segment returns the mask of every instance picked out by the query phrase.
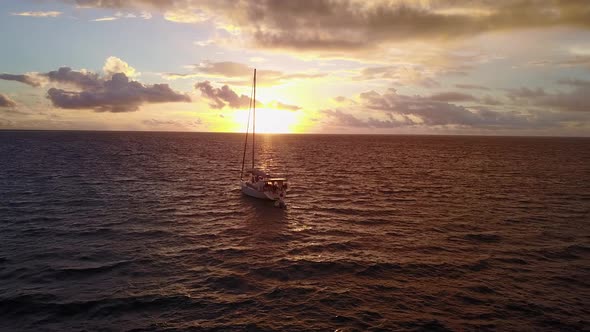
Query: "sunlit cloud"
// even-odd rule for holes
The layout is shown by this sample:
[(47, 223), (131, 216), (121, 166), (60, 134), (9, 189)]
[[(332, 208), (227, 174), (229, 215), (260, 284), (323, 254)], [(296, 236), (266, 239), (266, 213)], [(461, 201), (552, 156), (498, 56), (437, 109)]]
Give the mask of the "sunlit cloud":
[(28, 12), (11, 13), (11, 15), (15, 16), (36, 17), (52, 17), (54, 18), (59, 16), (63, 14), (62, 12), (56, 11), (37, 11), (31, 12), (33, 11), (26, 11)]
[(209, 40), (195, 41), (193, 44), (197, 46), (202, 47), (208, 46), (214, 44), (215, 44), (215, 40), (211, 39), (207, 39)]
[(107, 59), (103, 68), (103, 72), (104, 72), (106, 76), (111, 76), (117, 73), (122, 73), (129, 77), (134, 77), (139, 75), (134, 68), (124, 61), (116, 57), (112, 56)]
[(15, 102), (7, 96), (1, 93), (0, 94), (0, 107), (5, 108), (11, 108), (16, 106), (16, 102)]
[(179, 9), (167, 11), (164, 14), (164, 18), (169, 21), (179, 23), (188, 23), (188, 24), (204, 22), (211, 18), (202, 11), (195, 10)]
[(116, 17), (102, 17), (104, 18), (99, 18), (91, 20), (93, 22), (100, 22), (113, 21), (119, 19)]

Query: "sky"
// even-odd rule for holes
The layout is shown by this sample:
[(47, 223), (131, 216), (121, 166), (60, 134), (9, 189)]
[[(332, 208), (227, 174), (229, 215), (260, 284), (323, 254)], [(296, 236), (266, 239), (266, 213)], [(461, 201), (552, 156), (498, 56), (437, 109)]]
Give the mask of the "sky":
[(257, 68), (256, 132), (303, 133), (505, 135), (590, 136), (590, 1), (586, 0), (397, 0), (251, 0), (1, 0), (0, 5), (0, 129), (189, 131), (204, 132), (244, 132), (247, 123), (253, 72)]

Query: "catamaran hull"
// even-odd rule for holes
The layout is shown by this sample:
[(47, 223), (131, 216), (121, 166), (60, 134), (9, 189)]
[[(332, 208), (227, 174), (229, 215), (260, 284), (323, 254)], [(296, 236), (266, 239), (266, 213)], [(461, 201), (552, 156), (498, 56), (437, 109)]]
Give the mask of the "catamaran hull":
[(241, 184), (242, 193), (249, 196), (261, 199), (272, 200), (278, 200), (281, 198), (278, 193), (268, 192), (261, 192), (249, 186), (245, 183)]

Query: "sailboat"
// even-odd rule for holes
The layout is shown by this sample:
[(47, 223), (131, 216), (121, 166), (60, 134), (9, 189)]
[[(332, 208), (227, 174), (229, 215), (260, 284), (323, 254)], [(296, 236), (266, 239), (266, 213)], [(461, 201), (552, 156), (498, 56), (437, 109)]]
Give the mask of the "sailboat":
[[(256, 135), (255, 131), (256, 119), (256, 69), (254, 69), (254, 74), (252, 91), (250, 101), (248, 120), (245, 138), (242, 164), (240, 180), (242, 193), (249, 196), (257, 198), (275, 201), (275, 206), (283, 208), (286, 207), (284, 200), (288, 189), (287, 177), (273, 177), (265, 171), (255, 168)], [(248, 145), (249, 129), (251, 116), (252, 118), (252, 166), (250, 170), (244, 172), (246, 153)]]

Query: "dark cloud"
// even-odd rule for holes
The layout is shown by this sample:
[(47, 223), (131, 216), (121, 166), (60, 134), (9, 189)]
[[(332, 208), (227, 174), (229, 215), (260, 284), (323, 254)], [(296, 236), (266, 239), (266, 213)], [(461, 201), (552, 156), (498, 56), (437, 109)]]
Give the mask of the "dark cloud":
[(116, 8), (127, 7), (138, 7), (164, 10), (204, 11), (217, 21), (240, 27), (258, 46), (270, 48), (286, 48), (300, 50), (334, 50), (365, 51), (380, 44), (394, 41), (418, 39), (449, 39), (470, 36), (485, 32), (547, 27), (570, 26), (586, 29), (590, 28), (590, 3), (586, 0), (500, 0), (496, 1), (482, 0), (467, 1), (445, 0), (427, 2), (393, 1), (389, 0), (367, 1), (338, 0), (290, 1), (264, 0), (248, 1), (156, 0), (62, 0), (84, 6)]
[[(325, 110), (321, 111), (328, 119), (330, 125), (366, 128), (391, 128), (412, 126), (491, 129), (528, 129), (558, 127), (571, 122), (589, 123), (590, 116), (573, 112), (532, 112), (498, 111), (483, 107), (469, 108), (442, 101), (433, 100), (429, 97), (400, 95), (393, 88), (382, 94), (374, 91), (370, 91), (360, 94), (360, 103), (351, 107)], [(370, 117), (359, 117), (352, 114), (370, 114)]]
[(351, 114), (344, 112), (340, 110), (333, 110), (329, 109), (327, 110), (322, 110), (321, 113), (325, 115), (329, 118), (336, 121), (333, 124), (340, 126), (362, 128), (393, 128), (400, 127), (406, 125), (412, 125), (413, 123), (405, 117), (403, 120), (396, 120), (392, 119), (386, 120), (381, 120), (370, 117), (366, 120), (359, 119)]
[(0, 93), (0, 107), (11, 108), (16, 106), (16, 103), (7, 96), (4, 95)]
[(447, 102), (434, 100), (428, 97), (400, 95), (392, 89), (388, 93), (380, 94), (374, 91), (367, 92), (360, 95), (362, 101), (364, 106), (369, 109), (381, 111), (390, 114), (395, 114), (404, 119), (401, 123), (406, 124), (411, 123), (431, 126), (450, 125), (473, 126), (490, 125), (499, 125), (514, 119), (507, 113), (494, 112), (482, 109), (480, 110), (470, 110), (462, 106), (455, 105)]
[(91, 109), (98, 112), (128, 112), (138, 110), (142, 104), (151, 103), (182, 102), (190, 102), (190, 98), (186, 95), (175, 92), (166, 84), (145, 85), (136, 81), (132, 81), (123, 73), (114, 74), (110, 79), (101, 78), (92, 73), (80, 72), (73, 71), (69, 68), (61, 68), (57, 71), (48, 73), (47, 76), (53, 81), (65, 84), (71, 84), (83, 90), (79, 91), (72, 91), (56, 88), (49, 89), (47, 95), (55, 107), (67, 109)]
[(0, 74), (0, 79), (4, 80), (8, 80), (20, 82), (34, 87), (38, 87), (42, 84), (41, 83), (38, 78), (32, 75), (24, 74), (20, 75), (4, 74)]
[(75, 71), (68, 67), (62, 67), (55, 71), (51, 71), (45, 74), (41, 74), (41, 76), (47, 77), (50, 82), (54, 82), (59, 83), (72, 85), (82, 89), (95, 89), (100, 88), (100, 86), (104, 84), (104, 82), (97, 73), (94, 73), (86, 71)]
[(228, 85), (225, 85), (220, 88), (216, 88), (212, 86), (210, 81), (203, 81), (205, 82), (200, 82), (195, 85), (195, 88), (201, 92), (201, 95), (210, 101), (210, 106), (215, 109), (220, 109), (228, 106), (235, 109), (242, 108), (248, 108), (250, 105), (250, 97), (243, 95), (238, 96)]
[(549, 94), (533, 102), (539, 106), (557, 109), (566, 111), (585, 112), (590, 112), (590, 85), (585, 87), (576, 89), (570, 92), (562, 92), (553, 94)]
[(123, 73), (115, 73), (109, 72), (107, 77), (85, 70), (76, 71), (68, 67), (62, 67), (57, 70), (46, 73), (37, 73), (33, 75), (21, 75), (1, 74), (0, 79), (17, 81), (34, 86), (40, 86), (41, 79), (58, 86), (50, 88), (47, 92), (47, 97), (55, 107), (67, 109), (91, 109), (98, 112), (128, 112), (138, 110), (140, 106), (147, 103), (190, 102), (188, 95), (182, 94), (173, 90), (166, 84), (147, 85), (131, 80)]
[(508, 96), (513, 101), (555, 110), (579, 112), (590, 112), (590, 81), (571, 79), (557, 81), (559, 84), (571, 86), (573, 88), (568, 91), (548, 92), (541, 88), (534, 89), (524, 88), (508, 90)]
[(359, 1), (342, 1), (326, 0), (314, 1), (312, 5), (305, 1), (296, 2), (268, 0), (245, 2), (247, 22), (259, 22), (254, 38), (262, 46), (307, 49), (355, 49), (359, 47), (366, 47), (383, 42), (408, 39), (440, 38), (445, 39), (467, 36), (489, 31), (538, 27), (571, 26), (590, 28), (590, 4), (584, 0), (554, 1), (474, 1), (466, 3), (449, 0), (432, 3), (430, 7), (412, 6), (407, 2), (379, 1), (370, 3)]
[[(215, 109), (221, 109), (227, 106), (233, 109), (246, 109), (250, 107), (250, 97), (243, 95), (239, 95), (227, 85), (224, 85), (220, 88), (213, 87), (210, 81), (196, 83), (195, 88), (201, 92), (201, 96), (209, 100), (209, 106)], [(260, 108), (264, 107), (283, 110), (296, 111), (301, 109), (300, 106), (287, 104), (277, 101), (272, 101), (266, 104), (261, 103), (259, 100), (256, 100), (256, 107)]]

